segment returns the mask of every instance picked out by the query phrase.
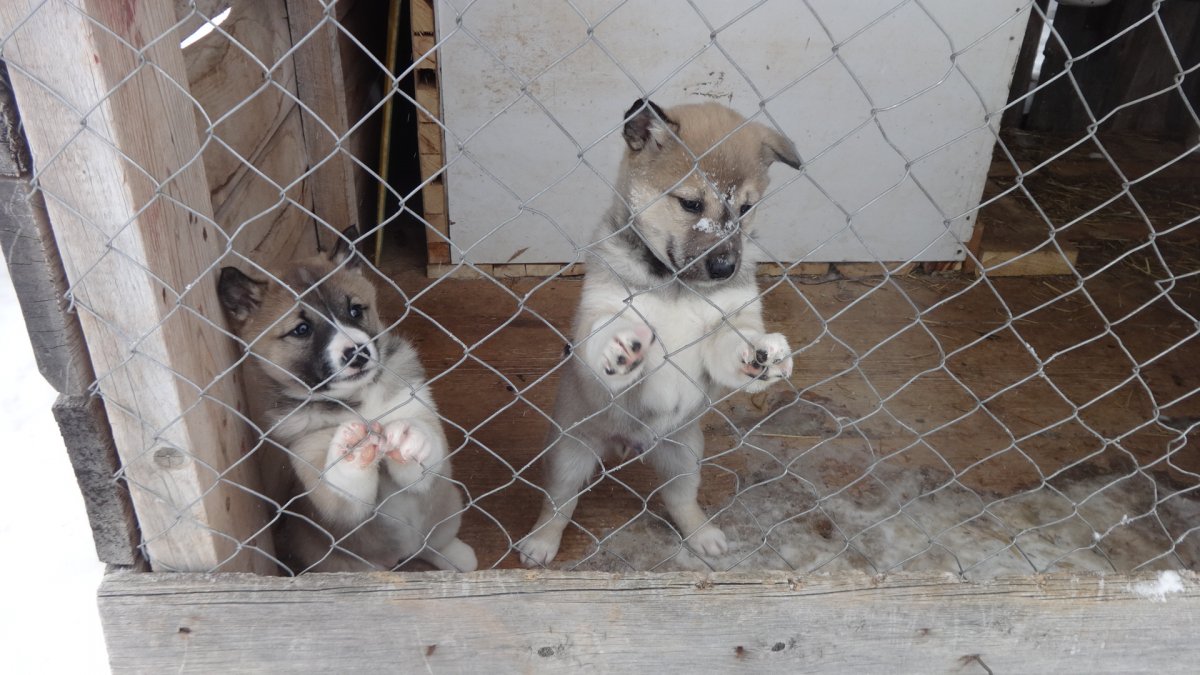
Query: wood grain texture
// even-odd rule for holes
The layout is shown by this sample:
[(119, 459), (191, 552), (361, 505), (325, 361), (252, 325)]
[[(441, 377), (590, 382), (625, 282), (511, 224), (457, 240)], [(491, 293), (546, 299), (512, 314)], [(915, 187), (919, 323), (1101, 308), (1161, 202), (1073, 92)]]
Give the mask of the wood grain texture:
[(137, 549), (139, 533), (127, 485), (114, 479), (120, 467), (120, 461), (114, 444), (112, 431), (100, 399), (85, 395), (63, 395), (55, 401), (52, 410), (59, 427), (78, 484), (93, 536), (97, 557), (102, 562), (114, 565), (145, 565)]
[(202, 156), (212, 195), (214, 216), (223, 231), (232, 238), (231, 249), (270, 269), (294, 257), (297, 252), (307, 256), (316, 250), (315, 231), (310, 213), (316, 200), (314, 181), (302, 179), (310, 164), (297, 96), (296, 65), (291, 58), (281, 58), (293, 45), (284, 2), (237, 3), (219, 31), (211, 34), (183, 51), (189, 89), (196, 102), (196, 123), (199, 136), (205, 141)]
[(114, 672), (210, 672), (226, 670), (288, 672), (523, 672), (586, 668), (602, 671), (645, 672), (658, 665), (679, 672), (986, 672), (1186, 672), (1192, 670), (1193, 627), (1200, 618), (1200, 585), (1194, 572), (1179, 575), (1184, 590), (1155, 599), (1137, 592), (1155, 577), (1052, 575), (1002, 578), (987, 584), (965, 583), (945, 575), (852, 575), (795, 577), (780, 573), (735, 575), (509, 572), (313, 575), (292, 579), (231, 575), (109, 574), (99, 591), (99, 604)]
[(330, 244), (334, 239), (335, 234), (358, 221), (356, 191), (349, 151), (345, 147), (349, 128), (344, 77), (339, 39), (341, 34), (333, 22), (333, 6), (326, 10), (318, 0), (286, 0), (286, 6), (294, 50), (292, 57), (295, 65), (297, 90), (304, 145), (306, 152), (306, 170), (312, 171), (304, 180), (311, 185), (307, 191), (312, 202), (305, 204), (317, 218), (319, 240)]
[[(983, 250), (980, 255), (980, 261), (988, 277), (1023, 276), (1030, 277), (1039, 276), (1072, 275), (1079, 250), (1068, 245), (1063, 247), (1063, 254), (1050, 246), (1034, 251), (1027, 249), (1005, 250)], [(976, 275), (981, 274), (980, 270), (976, 268)]]
[(77, 316), (69, 312), (65, 295), (69, 286), (55, 244), (43, 197), (30, 184), (27, 177), (12, 178), (0, 177), (0, 243), (19, 302), (39, 370), (45, 379), (60, 393), (76, 395), (84, 393), (94, 378)]
[[(40, 373), (61, 394), (52, 408), (80, 488), (99, 560), (108, 564), (133, 565), (142, 562), (136, 549), (138, 531), (127, 489), (112, 478), (120, 467), (103, 405), (87, 393), (87, 387), (95, 380), (77, 315), (70, 310), (66, 296), (69, 287), (42, 196), (30, 183), (31, 161), (14, 99), (5, 76), (0, 84), (0, 175), (0, 242)], [(55, 453), (58, 448), (44, 447), (37, 452)]]
[[(3, 54), (13, 72), (13, 84), (58, 245), (142, 531), (142, 539), (156, 569), (269, 571), (271, 543), (263, 531), (264, 505), (234, 483), (254, 490), (258, 476), (239, 460), (249, 446), (250, 436), (233, 411), (245, 408), (233, 377), (220, 377), (235, 359), (229, 339), (200, 316), (220, 317), (214, 283), (204, 283), (210, 266), (222, 249), (215, 232), (209, 190), (194, 129), (194, 105), (187, 92), (183, 58), (176, 40), (159, 38), (176, 23), (170, 2), (149, 2), (123, 10), (107, 2), (64, 3), (11, 2), (0, 7), (0, 27), (8, 37)], [(167, 452), (175, 461), (154, 461)]]
[(428, 181), (422, 190), (423, 216), (430, 227), (435, 231), (426, 234), (426, 254), (429, 265), (428, 274), (431, 278), (444, 274), (444, 263), (452, 262), (447, 238), (450, 234), (445, 177), (445, 144), (444, 131), (439, 122), (442, 116), (438, 62), (435, 9), (432, 0), (414, 0), (409, 4), (412, 33), (412, 59), (417, 68), (415, 74), (415, 100), (424, 111), (418, 111), (417, 138), (420, 178), (423, 183)]

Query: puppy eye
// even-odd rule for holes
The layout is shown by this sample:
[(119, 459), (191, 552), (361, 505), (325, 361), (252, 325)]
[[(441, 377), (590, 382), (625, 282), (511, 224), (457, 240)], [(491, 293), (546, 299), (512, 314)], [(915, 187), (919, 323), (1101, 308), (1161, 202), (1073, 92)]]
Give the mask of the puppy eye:
[(294, 327), (289, 334), (296, 337), (305, 337), (309, 335), (311, 331), (311, 325), (306, 321), (302, 321)]
[(697, 200), (686, 199), (679, 196), (678, 200), (682, 208), (686, 211), (692, 213), (700, 213), (703, 209), (703, 201)]
[(740, 207), (739, 214), (741, 216), (745, 216), (751, 209), (755, 205), (747, 203), (749, 204), (744, 204)]
[(360, 319), (364, 316), (366, 308), (360, 304), (352, 304), (349, 309), (349, 314), (352, 319)]

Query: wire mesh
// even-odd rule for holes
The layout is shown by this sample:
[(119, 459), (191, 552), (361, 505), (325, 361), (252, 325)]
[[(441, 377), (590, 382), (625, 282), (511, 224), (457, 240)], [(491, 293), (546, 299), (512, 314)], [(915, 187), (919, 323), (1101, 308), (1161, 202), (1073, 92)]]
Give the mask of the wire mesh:
[[(1081, 48), (1058, 3), (1018, 2), (1014, 14), (964, 43), (943, 26), (941, 4), (915, 0), (879, 3), (874, 19), (848, 28), (836, 4), (804, 0), (803, 21), (826, 38), (816, 67), (789, 74), (787, 88), (771, 91), (724, 46), (723, 35), (748, 17), (772, 16), (774, 2), (744, 2), (715, 21), (709, 2), (680, 2), (678, 26), (655, 26), (655, 39), (699, 40), (701, 46), (662, 82), (644, 83), (600, 35), (617, 11), (644, 11), (646, 2), (562, 2), (578, 19), (564, 49), (531, 74), (508, 63), (471, 20), (476, 2), (435, 2), (440, 29), (423, 54), (395, 70), (346, 18), (346, 3), (321, 4), (316, 27), (270, 44), (243, 44), (238, 22), (265, 13), (286, 23), (286, 3), (180, 3), (171, 29), (136, 46), (84, 4), (47, 0), (7, 28), (2, 53), (14, 83), (37, 87), (59, 102), (75, 128), (35, 158), (35, 184), (52, 210), (84, 222), (102, 245), (70, 269), (72, 311), (116, 330), (125, 359), (98, 374), (91, 388), (110, 411), (141, 423), (141, 443), (122, 449), (124, 480), (136, 502), (173, 508), (163, 528), (143, 527), (143, 551), (158, 570), (172, 567), (154, 553), (155, 542), (192, 527), (227, 544), (212, 571), (247, 553), (290, 575), (314, 570), (506, 567), (527, 564), (621, 571), (787, 569), (799, 572), (941, 570), (972, 577), (1066, 570), (1125, 571), (1196, 567), (1200, 556), (1200, 465), (1192, 443), (1200, 420), (1195, 341), (1199, 307), (1197, 53), (1173, 22), (1192, 15), (1184, 2), (1142, 2), (1139, 14)], [(804, 153), (799, 169), (763, 192), (754, 210), (797, 188), (837, 215), (829, 235), (800, 256), (783, 258), (737, 216), (730, 231), (693, 253), (692, 260), (647, 283), (608, 256), (615, 240), (662, 255), (647, 222), (676, 201), (678, 184), (636, 204), (616, 166), (596, 160), (598, 149), (619, 147), (631, 120), (656, 125), (663, 146), (683, 141), (671, 122), (672, 77), (704, 54), (721, 56), (755, 94), (713, 148), (687, 152), (702, 189), (726, 193), (703, 163), (744, 133), (798, 126), (776, 99), (823, 68), (836, 68), (863, 115), (846, 133)], [(627, 219), (589, 239), (538, 206), (567, 176), (529, 192), (519, 187), (521, 165), (493, 166), (472, 151), (473, 142), (519, 103), (572, 143), (574, 167), (601, 182)], [(169, 202), (221, 240), (185, 287), (157, 278), (166, 308), (159, 323), (121, 334), (120, 307), (92, 304), (109, 265), (150, 270), (133, 246), (139, 217)], [(518, 215), (482, 222), (472, 242), (449, 237), (419, 198), (466, 165), (566, 243), (572, 256), (546, 278), (507, 278), (503, 260), (481, 259), (488, 239), (522, 225)], [(201, 149), (164, 178), (94, 121), (121, 89), (144, 86), (143, 69), (153, 69), (191, 100)], [(123, 45), (138, 64), (98, 100), (81, 102), (45, 74), (54, 64), (23, 62), (9, 44), (51, 12), (65, 12)], [(579, 135), (542, 100), (534, 85), (586, 47), (606, 54), (610, 71), (667, 111), (614, 102), (610, 127)], [(479, 84), (499, 93), (480, 124), (462, 127), (404, 83), (455, 40), (489, 53), (506, 78)], [(346, 125), (322, 118), (293, 76), (292, 60), (332, 27), (340, 45), (385, 84)], [(42, 180), (77, 144), (98, 144), (145, 176), (155, 187), (120, 223)], [(848, 55), (868, 31), (887, 31), (900, 11), (939, 39), (941, 77), (897, 96), (874, 92), (881, 78)], [(415, 181), (386, 180), (373, 157), (353, 153), (355, 135), (373, 133), (389, 100), (397, 114), (431, 120), (444, 137), (442, 163)], [(289, 173), (233, 139), (267, 96), (332, 147)], [(820, 175), (821, 162), (867, 130), (878, 134), (903, 169), (894, 183), (839, 199)], [(886, 114), (920, 102), (951, 80), (967, 84), (961, 101), (977, 120), (945, 142), (914, 154)], [(397, 208), (385, 219), (350, 231), (313, 206), (310, 183), (340, 160)], [(149, 345), (181, 314), (236, 343), (238, 355), (206, 381), (192, 381)], [(1020, 36), (1028, 20), (1036, 62), (1002, 107), (992, 107), (964, 63), (1001, 31)], [(983, 133), (995, 148), (984, 193), (964, 211), (949, 210), (926, 170), (943, 150)], [(179, 81), (147, 54), (153, 46), (180, 44), (190, 65), (200, 50), (249, 63), (262, 76), (222, 108), (200, 100), (205, 71)], [(168, 443), (194, 408), (214, 403), (251, 429), (251, 444), (220, 466)], [(863, 215), (891, 192), (916, 189), (936, 226), (934, 236), (881, 248)], [(752, 293), (730, 305), (692, 273), (733, 239), (765, 267)], [(1157, 85), (1101, 101), (1090, 61), (1126, 58), (1146, 39), (1160, 46)], [(237, 176), (268, 196), (231, 218), (228, 207), (199, 211), (166, 189), (187, 168), (208, 170), (214, 202), (236, 203), (214, 176)], [(530, 547), (538, 513), (554, 489), (554, 456), (566, 442), (583, 458), (577, 510), (551, 499), (564, 538)], [(301, 250), (294, 260), (264, 262), (246, 238), (283, 212), (296, 218), (291, 235), (313, 222), (326, 250)], [(214, 492), (233, 488), (267, 513), (249, 536), (230, 534), (200, 508)], [(130, 468), (138, 463), (173, 466), (176, 452), (202, 465), (210, 482), (189, 502)], [(161, 401), (120, 383), (129, 361), (147, 361), (175, 377), (184, 406), (148, 415)], [(622, 307), (592, 325), (573, 325), (576, 307), (600, 277), (623, 288)], [(435, 279), (400, 250), (406, 222), (452, 254)], [(1176, 138), (1131, 134), (1128, 119), (1167, 102), (1174, 107)], [(1019, 221), (1037, 226), (996, 258), (970, 239), (972, 221), (1001, 234)], [(818, 265), (834, 240), (858, 242), (874, 263)], [(619, 417), (643, 425), (645, 435), (597, 442), (589, 428)], [(686, 316), (681, 311), (716, 312), (717, 319), (647, 357)], [(1048, 133), (1019, 128), (1020, 118), (1083, 118), (1082, 130)], [(192, 303), (193, 286), (218, 286), (228, 314)], [(649, 396), (692, 400), (661, 425)], [(928, 251), (950, 242), (964, 263), (931, 264)], [(241, 371), (247, 411), (220, 394)], [(371, 262), (366, 244), (386, 231), (391, 253)], [(724, 367), (748, 374), (738, 386), (725, 386), (713, 373)], [(1040, 266), (1055, 268), (1057, 276), (1008, 276)], [(512, 34), (537, 46), (564, 40)], [(573, 276), (573, 262), (588, 265), (588, 282)], [(1037, 111), (1037, 101), (1058, 96), (1059, 107)], [(154, 304), (156, 297), (126, 297), (126, 304)], [(238, 482), (252, 466), (262, 483)], [(44, 112), (21, 105), (26, 123)], [(600, 223), (601, 212), (573, 216)]]

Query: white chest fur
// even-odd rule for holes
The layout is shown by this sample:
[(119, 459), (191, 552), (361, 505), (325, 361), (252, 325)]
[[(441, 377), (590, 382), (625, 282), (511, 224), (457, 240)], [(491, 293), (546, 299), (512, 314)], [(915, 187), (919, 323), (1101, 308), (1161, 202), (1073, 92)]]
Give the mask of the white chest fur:
[(599, 298), (598, 287), (585, 292), (585, 311), (595, 320), (618, 313), (623, 320), (647, 323), (657, 339), (647, 352), (646, 374), (636, 394), (642, 407), (669, 418), (688, 417), (709, 403), (708, 398), (713, 393), (709, 373), (712, 352), (705, 345), (720, 333), (728, 330), (728, 318), (742, 312), (761, 312), (754, 287), (727, 289), (704, 295), (688, 291), (643, 293), (627, 301), (616, 289), (606, 289), (609, 297)]

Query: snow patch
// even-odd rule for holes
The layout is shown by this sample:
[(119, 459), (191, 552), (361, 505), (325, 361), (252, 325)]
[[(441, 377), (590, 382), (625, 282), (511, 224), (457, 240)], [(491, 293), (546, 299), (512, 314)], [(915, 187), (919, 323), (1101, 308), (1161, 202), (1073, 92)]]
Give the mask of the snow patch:
[(1155, 602), (1165, 602), (1168, 594), (1183, 592), (1184, 588), (1181, 576), (1175, 571), (1167, 570), (1159, 573), (1158, 578), (1154, 581), (1141, 582), (1132, 586), (1131, 591), (1137, 595)]
[(733, 230), (733, 222), (717, 223), (706, 217), (699, 219), (693, 226), (693, 229), (699, 232), (707, 234), (727, 234)]
[(6, 265), (0, 267), (0, 345), (6, 358), (0, 361), (0, 380), (6, 384), (0, 395), (0, 447), (6, 448), (4, 477), (0, 491), (0, 541), (6, 542), (9, 553), (0, 557), (0, 576), (21, 582), (7, 586), (0, 612), (0, 635), (5, 636), (2, 661), (5, 672), (60, 672), (99, 673), (110, 672), (95, 597), (105, 566), (97, 560), (81, 494), (50, 408), (57, 394), (39, 373)]

